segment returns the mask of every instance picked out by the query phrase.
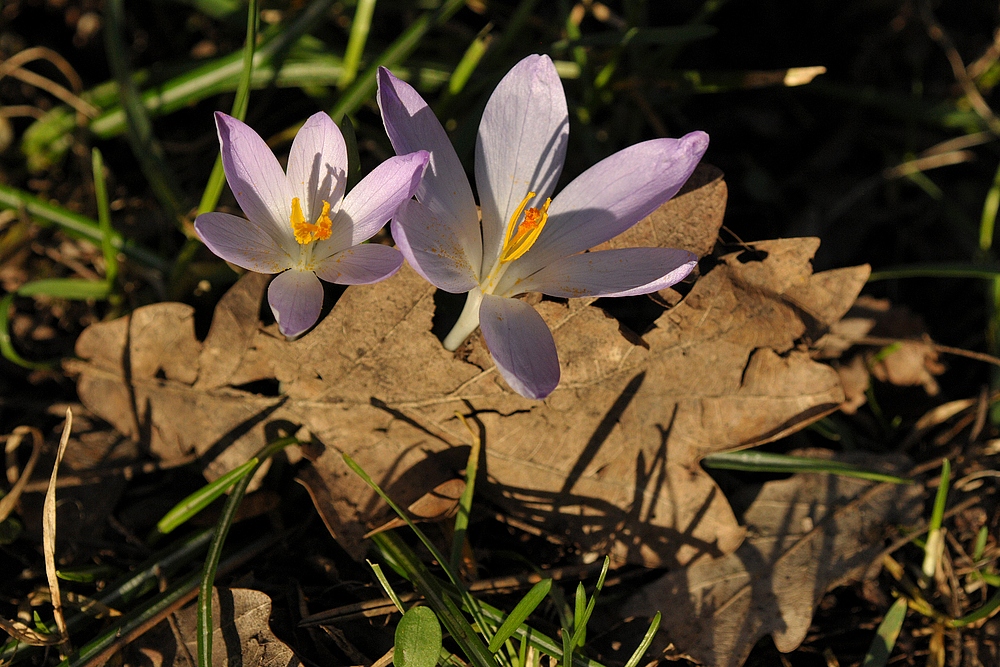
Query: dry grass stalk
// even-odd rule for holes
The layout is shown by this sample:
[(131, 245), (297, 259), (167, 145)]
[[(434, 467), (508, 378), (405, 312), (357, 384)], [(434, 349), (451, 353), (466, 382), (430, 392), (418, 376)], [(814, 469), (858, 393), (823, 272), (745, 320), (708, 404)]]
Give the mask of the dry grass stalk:
[(43, 506), (43, 549), (46, 574), (53, 607), (54, 618), (62, 644), (69, 640), (65, 617), (63, 611), (58, 579), (56, 573), (55, 553), (56, 535), (56, 484), (59, 466), (65, 453), (72, 427), (72, 410), (67, 407), (66, 412), (66, 420), (61, 437)]
[[(43, 437), (40, 431), (35, 427), (18, 426), (8, 438), (5, 448), (5, 452), (8, 458), (7, 474), (8, 480), (13, 485), (9, 493), (0, 500), (0, 521), (5, 520), (12, 512), (26, 487), (40, 456), (43, 442)], [(19, 475), (16, 470), (16, 465), (13, 460), (13, 456), (26, 434), (31, 434), (33, 442), (32, 452), (26, 465)]]

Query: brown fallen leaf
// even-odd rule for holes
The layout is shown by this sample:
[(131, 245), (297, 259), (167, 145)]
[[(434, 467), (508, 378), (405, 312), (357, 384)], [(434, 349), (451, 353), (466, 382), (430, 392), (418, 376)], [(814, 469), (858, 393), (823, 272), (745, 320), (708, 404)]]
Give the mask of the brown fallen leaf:
[[(248, 274), (223, 297), (204, 345), (194, 339), (190, 308), (162, 303), (137, 310), (129, 320), (91, 326), (81, 337), (71, 369), (79, 373), (80, 399), (125, 432), (148, 437), (153, 452), (165, 457), (198, 451), (215, 475), (240, 463), (277, 432), (308, 432), (314, 441), (304, 452), (313, 462), (299, 474), (332, 534), (357, 558), (363, 554), (362, 538), (381, 503), (344, 464), (340, 454), (347, 451), (401, 505), (409, 504), (466, 465), (468, 433), (454, 412), (458, 410), (480, 424), (484, 452), (482, 492), (500, 506), (510, 522), (611, 555), (616, 563), (681, 564), (734, 551), (744, 536), (727, 502), (697, 461), (707, 453), (754, 445), (787, 434), (837, 408), (844, 398), (835, 370), (811, 359), (805, 345), (848, 310), (869, 273), (864, 266), (812, 275), (810, 260), (819, 243), (815, 238), (754, 243), (755, 252), (724, 254), (677, 307), (663, 313), (640, 345), (622, 335), (616, 320), (584, 301), (543, 300), (535, 306), (553, 331), (562, 367), (562, 384), (545, 402), (530, 401), (511, 392), (497, 375), (478, 335), (457, 354), (446, 352), (432, 332), (435, 290), (407, 267), (390, 281), (348, 291), (312, 332), (297, 341), (284, 340), (273, 325), (259, 327), (258, 317), (266, 279)], [(704, 177), (637, 227), (638, 232), (663, 244), (704, 251), (721, 224), (726, 187), (717, 173)], [(245, 389), (277, 380), (278, 396), (258, 395)], [(159, 361), (142, 353), (159, 345), (170, 358)], [(180, 353), (196, 357), (181, 373)], [(709, 217), (678, 220), (677, 210)], [(172, 328), (161, 346), (156, 331)]]
[[(211, 665), (215, 667), (234, 665), (261, 667), (298, 667), (302, 664), (288, 645), (279, 640), (270, 629), (271, 599), (264, 593), (256, 590), (215, 588), (213, 592), (212, 615), (215, 628), (213, 635)], [(162, 622), (124, 649), (122, 658), (124, 666), (163, 667), (189, 667), (197, 662), (191, 659), (197, 655), (197, 617), (196, 606), (192, 604), (174, 615), (175, 623)]]
[[(749, 537), (734, 553), (669, 573), (626, 600), (619, 613), (625, 616), (651, 617), (658, 609), (663, 616), (657, 644), (672, 657), (684, 656), (700, 664), (716, 667), (740, 667), (759, 638), (771, 633), (778, 651), (791, 652), (805, 639), (817, 603), (829, 588), (860, 579), (873, 564), (893, 526), (916, 522), (922, 509), (923, 488), (918, 485), (902, 486), (828, 475), (798, 474), (788, 479), (765, 483), (743, 516)], [(852, 457), (844, 460), (898, 474), (900, 458)]]
[(854, 345), (876, 346), (851, 357), (839, 365), (848, 399), (842, 409), (850, 415), (867, 400), (863, 393), (868, 387), (870, 375), (880, 381), (899, 386), (921, 386), (929, 396), (937, 395), (940, 389), (935, 377), (946, 371), (939, 359), (939, 352), (927, 333), (922, 319), (901, 306), (894, 306), (887, 300), (861, 295), (843, 319), (833, 324), (825, 335), (817, 342), (815, 357), (825, 359), (839, 358)]
[(872, 375), (878, 380), (900, 386), (921, 386), (928, 396), (935, 396), (940, 392), (940, 388), (934, 376), (942, 374), (945, 370), (944, 365), (938, 361), (939, 356), (929, 339), (914, 341), (907, 340), (891, 344), (881, 351), (870, 355), (870, 366)]
[[(441, 483), (409, 505), (406, 509), (408, 516), (414, 523), (443, 521), (454, 517), (457, 512), (459, 501), (467, 485), (464, 479), (454, 478)], [(396, 517), (363, 535), (365, 539), (382, 532), (407, 525), (403, 519)]]

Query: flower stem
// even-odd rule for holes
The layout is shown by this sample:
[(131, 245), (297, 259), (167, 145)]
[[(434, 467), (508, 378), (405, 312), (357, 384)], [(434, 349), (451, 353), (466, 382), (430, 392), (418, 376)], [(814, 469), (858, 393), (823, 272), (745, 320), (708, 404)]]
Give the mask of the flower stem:
[(456, 350), (479, 325), (479, 309), (483, 294), (479, 288), (474, 288), (468, 294), (466, 303), (463, 310), (453, 328), (443, 341), (443, 346), (450, 351)]

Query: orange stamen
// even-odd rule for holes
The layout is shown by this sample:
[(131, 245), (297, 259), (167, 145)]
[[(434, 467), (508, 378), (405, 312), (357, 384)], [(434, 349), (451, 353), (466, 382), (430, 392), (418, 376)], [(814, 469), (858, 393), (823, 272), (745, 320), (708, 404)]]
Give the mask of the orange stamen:
[(305, 220), (299, 198), (295, 197), (292, 201), (291, 224), (296, 241), (301, 245), (306, 245), (317, 240), (324, 240), (330, 238), (332, 231), (332, 222), (329, 216), (330, 206), (329, 202), (323, 200), (323, 209), (315, 223), (310, 223)]
[[(547, 220), (547, 212), (552, 199), (547, 199), (541, 209), (532, 207), (525, 210), (528, 201), (536, 196), (536, 192), (529, 192), (514, 213), (509, 222), (504, 244), (500, 258), (501, 263), (515, 260), (528, 251), (538, 238)], [(523, 213), (524, 217), (520, 224), (516, 223)], [(516, 225), (516, 234), (514, 231)]]

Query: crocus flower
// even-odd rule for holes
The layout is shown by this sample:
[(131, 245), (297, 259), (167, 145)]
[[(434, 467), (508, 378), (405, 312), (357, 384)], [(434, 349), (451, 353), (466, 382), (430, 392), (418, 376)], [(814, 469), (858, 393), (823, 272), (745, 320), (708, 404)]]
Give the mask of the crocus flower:
[(283, 334), (294, 338), (315, 324), (321, 311), (324, 292), (320, 280), (347, 285), (375, 283), (393, 275), (402, 265), (402, 256), (397, 249), (377, 244), (365, 244), (396, 212), (400, 204), (413, 195), (428, 161), (428, 153), (419, 151), (393, 157), (378, 166), (345, 196), (348, 161), (346, 146), (340, 130), (327, 114), (320, 112), (310, 117), (298, 132), (291, 147), (286, 173), (261, 137), (242, 122), (218, 111), (215, 115), (225, 176), (247, 219), (217, 211), (198, 215), (194, 226), (200, 238), (216, 255), (247, 270), (276, 275), (268, 287), (268, 302)]
[(528, 303), (511, 297), (533, 291), (557, 297), (602, 297), (646, 294), (669, 286), (686, 277), (698, 260), (690, 251), (660, 248), (632, 248), (585, 252), (627, 230), (677, 193), (707, 149), (708, 135), (697, 131), (678, 139), (656, 139), (631, 146), (594, 165), (551, 198), (564, 162), (568, 133), (568, 115), (564, 93), (554, 65), (547, 56), (532, 55), (522, 60), (502, 79), (486, 105), (479, 129), (475, 154), (475, 176), (481, 211), (478, 215), (469, 181), (441, 124), (415, 89), (382, 68), (379, 73), (378, 100), (386, 129), (397, 154), (422, 149), (431, 152), (429, 166), (412, 200), (403, 203), (392, 223), (393, 238), (412, 267), (436, 287), (452, 293), (468, 292), (466, 306), (443, 345), (454, 351), (478, 325), (497, 368), (510, 387), (527, 398), (544, 398), (556, 388), (561, 372), (552, 334), (538, 313)]

